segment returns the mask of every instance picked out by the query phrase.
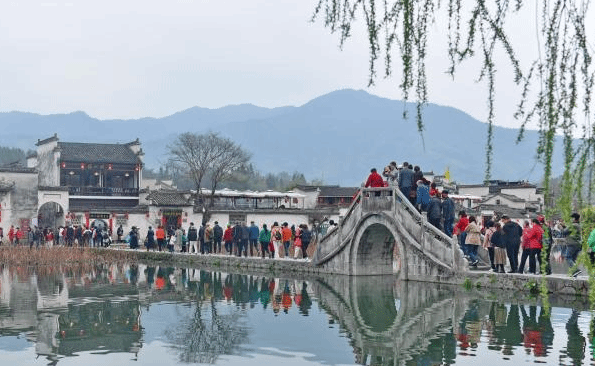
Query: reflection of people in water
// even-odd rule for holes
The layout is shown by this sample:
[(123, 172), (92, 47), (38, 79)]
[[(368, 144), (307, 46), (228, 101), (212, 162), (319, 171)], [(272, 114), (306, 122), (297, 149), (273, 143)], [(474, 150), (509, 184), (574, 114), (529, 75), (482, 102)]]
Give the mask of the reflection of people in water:
[(145, 270), (147, 281), (148, 287), (151, 288), (154, 281), (155, 269), (155, 267), (147, 267)]
[(459, 342), (459, 347), (463, 350), (470, 348), (477, 348), (480, 341), (481, 332), (482, 328), (478, 313), (478, 300), (473, 300), (459, 324), (459, 331), (457, 335), (457, 339)]
[(519, 304), (511, 304), (508, 313), (506, 320), (506, 327), (504, 333), (504, 340), (503, 355), (512, 355), (514, 348), (518, 346), (522, 343), (523, 339), (523, 334), (521, 330), (519, 310)]
[(288, 313), (289, 309), (292, 305), (292, 300), (289, 285), (289, 283), (286, 279), (284, 286), (282, 296), (282, 304), (284, 313)]
[(578, 323), (579, 312), (573, 308), (571, 315), (566, 324), (567, 338), (567, 343), (566, 352), (562, 351), (560, 357), (560, 364), (564, 363), (564, 358), (567, 357), (572, 360), (571, 365), (578, 365), (582, 364), (585, 354), (586, 341), (579, 328)]
[(307, 291), (307, 285), (305, 281), (303, 281), (301, 290), (300, 299), (301, 300), (299, 304), (298, 304), (296, 300), (296, 305), (297, 305), (299, 309), (299, 313), (305, 316), (309, 316), (309, 310), (310, 310), (312, 306), (312, 302)]
[(527, 315), (524, 305), (520, 307), (523, 319), (523, 343), (527, 351), (533, 350), (534, 355), (537, 357), (542, 357), (547, 355), (547, 347), (552, 345), (553, 339), (553, 330), (549, 316), (546, 315), (546, 310), (542, 308), (540, 310), (539, 320), (536, 319), (537, 313), (537, 308), (534, 304), (529, 307), (529, 315)]
[(261, 304), (262, 304), (264, 309), (266, 309), (270, 301), (270, 298), (269, 283), (266, 278), (263, 277), (261, 280), (259, 296)]

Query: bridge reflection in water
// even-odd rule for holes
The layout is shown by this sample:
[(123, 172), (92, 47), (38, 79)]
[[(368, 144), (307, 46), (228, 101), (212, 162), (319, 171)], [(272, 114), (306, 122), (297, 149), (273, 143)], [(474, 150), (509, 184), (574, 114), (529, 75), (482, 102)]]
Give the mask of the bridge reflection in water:
[[(453, 364), (456, 358), (472, 355), (501, 359), (524, 357), (518, 361), (552, 362), (554, 328), (548, 315), (537, 306), (534, 299), (518, 300), (517, 294), (497, 293), (498, 301), (494, 295), (446, 285), (397, 281), (394, 276), (365, 276), (277, 277), (267, 274), (252, 275), (211, 272), (195, 269), (125, 265), (87, 268), (46, 273), (33, 270), (24, 273), (5, 268), (0, 275), (0, 337), (26, 334), (27, 339), (35, 344), (36, 353), (47, 358), (50, 363), (58, 363), (61, 358), (88, 351), (101, 351), (95, 355), (119, 352), (135, 354), (149, 341), (144, 331), (143, 309), (155, 304), (193, 304), (183, 316), (167, 320), (170, 325), (163, 338), (175, 353), (173, 361), (188, 363), (216, 363), (221, 355), (242, 355), (250, 341), (251, 330), (259, 324), (249, 324), (247, 312), (260, 309), (271, 316), (287, 313), (293, 320), (284, 323), (284, 332), (292, 335), (291, 321), (299, 322), (302, 316), (314, 316), (315, 303), (329, 316), (331, 322), (339, 325), (353, 350), (355, 363), (368, 365), (437, 364)], [(554, 298), (549, 301), (570, 315), (555, 328), (569, 341), (556, 355), (555, 362), (578, 364), (584, 361), (587, 332), (579, 326), (580, 311), (588, 309), (588, 303), (573, 299), (572, 309), (565, 309), (568, 301)], [(486, 342), (488, 355), (478, 353), (480, 342)]]

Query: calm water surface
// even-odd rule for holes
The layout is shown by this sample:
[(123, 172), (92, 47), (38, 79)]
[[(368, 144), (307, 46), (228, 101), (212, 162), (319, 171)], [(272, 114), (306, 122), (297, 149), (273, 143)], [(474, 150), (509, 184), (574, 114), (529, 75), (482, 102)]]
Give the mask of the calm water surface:
[(49, 268), (2, 268), (0, 280), (0, 365), (108, 365), (239, 364), (256, 365), (271, 364), (296, 365), (312, 364), (445, 365), (516, 365), (522, 363), (541, 363), (551, 365), (593, 365), (593, 321), (586, 302), (580, 299), (550, 298), (551, 312), (546, 312), (535, 298), (517, 298), (518, 294), (501, 292), (467, 291), (460, 287), (398, 282), (392, 277), (365, 277), (283, 278), (210, 272), (194, 269), (155, 267), (140, 265), (114, 265), (71, 269)]

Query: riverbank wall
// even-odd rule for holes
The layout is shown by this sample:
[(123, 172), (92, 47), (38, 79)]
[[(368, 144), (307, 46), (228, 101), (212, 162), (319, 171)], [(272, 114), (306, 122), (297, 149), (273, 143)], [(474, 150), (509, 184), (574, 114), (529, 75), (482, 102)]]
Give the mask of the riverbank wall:
[[(110, 249), (97, 249), (99, 253), (105, 250), (121, 250), (143, 262), (176, 267), (183, 267), (202, 268), (206, 270), (219, 271), (251, 273), (262, 275), (305, 276), (325, 277), (333, 274), (304, 260), (263, 258), (259, 257), (241, 257), (215, 254), (207, 255), (199, 255), (183, 253), (156, 252), (150, 251), (108, 248)], [(501, 289), (524, 293), (538, 293), (544, 280), (549, 293), (563, 295), (588, 297), (589, 293), (589, 284), (587, 276), (571, 277), (565, 274), (554, 274), (543, 277), (539, 275), (523, 274), (493, 273), (481, 270), (471, 270), (449, 276), (430, 276), (426, 278), (416, 278), (417, 281), (442, 284), (461, 285), (468, 288)]]

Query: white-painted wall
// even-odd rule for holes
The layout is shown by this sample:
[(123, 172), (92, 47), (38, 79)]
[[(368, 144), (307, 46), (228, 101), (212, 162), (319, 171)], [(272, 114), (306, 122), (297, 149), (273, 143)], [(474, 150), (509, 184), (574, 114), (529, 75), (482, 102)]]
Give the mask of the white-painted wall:
[(37, 165), (36, 167), (39, 173), (39, 185), (42, 186), (51, 187), (60, 186), (60, 151), (57, 149), (58, 145), (58, 139), (45, 143), (37, 147)]

